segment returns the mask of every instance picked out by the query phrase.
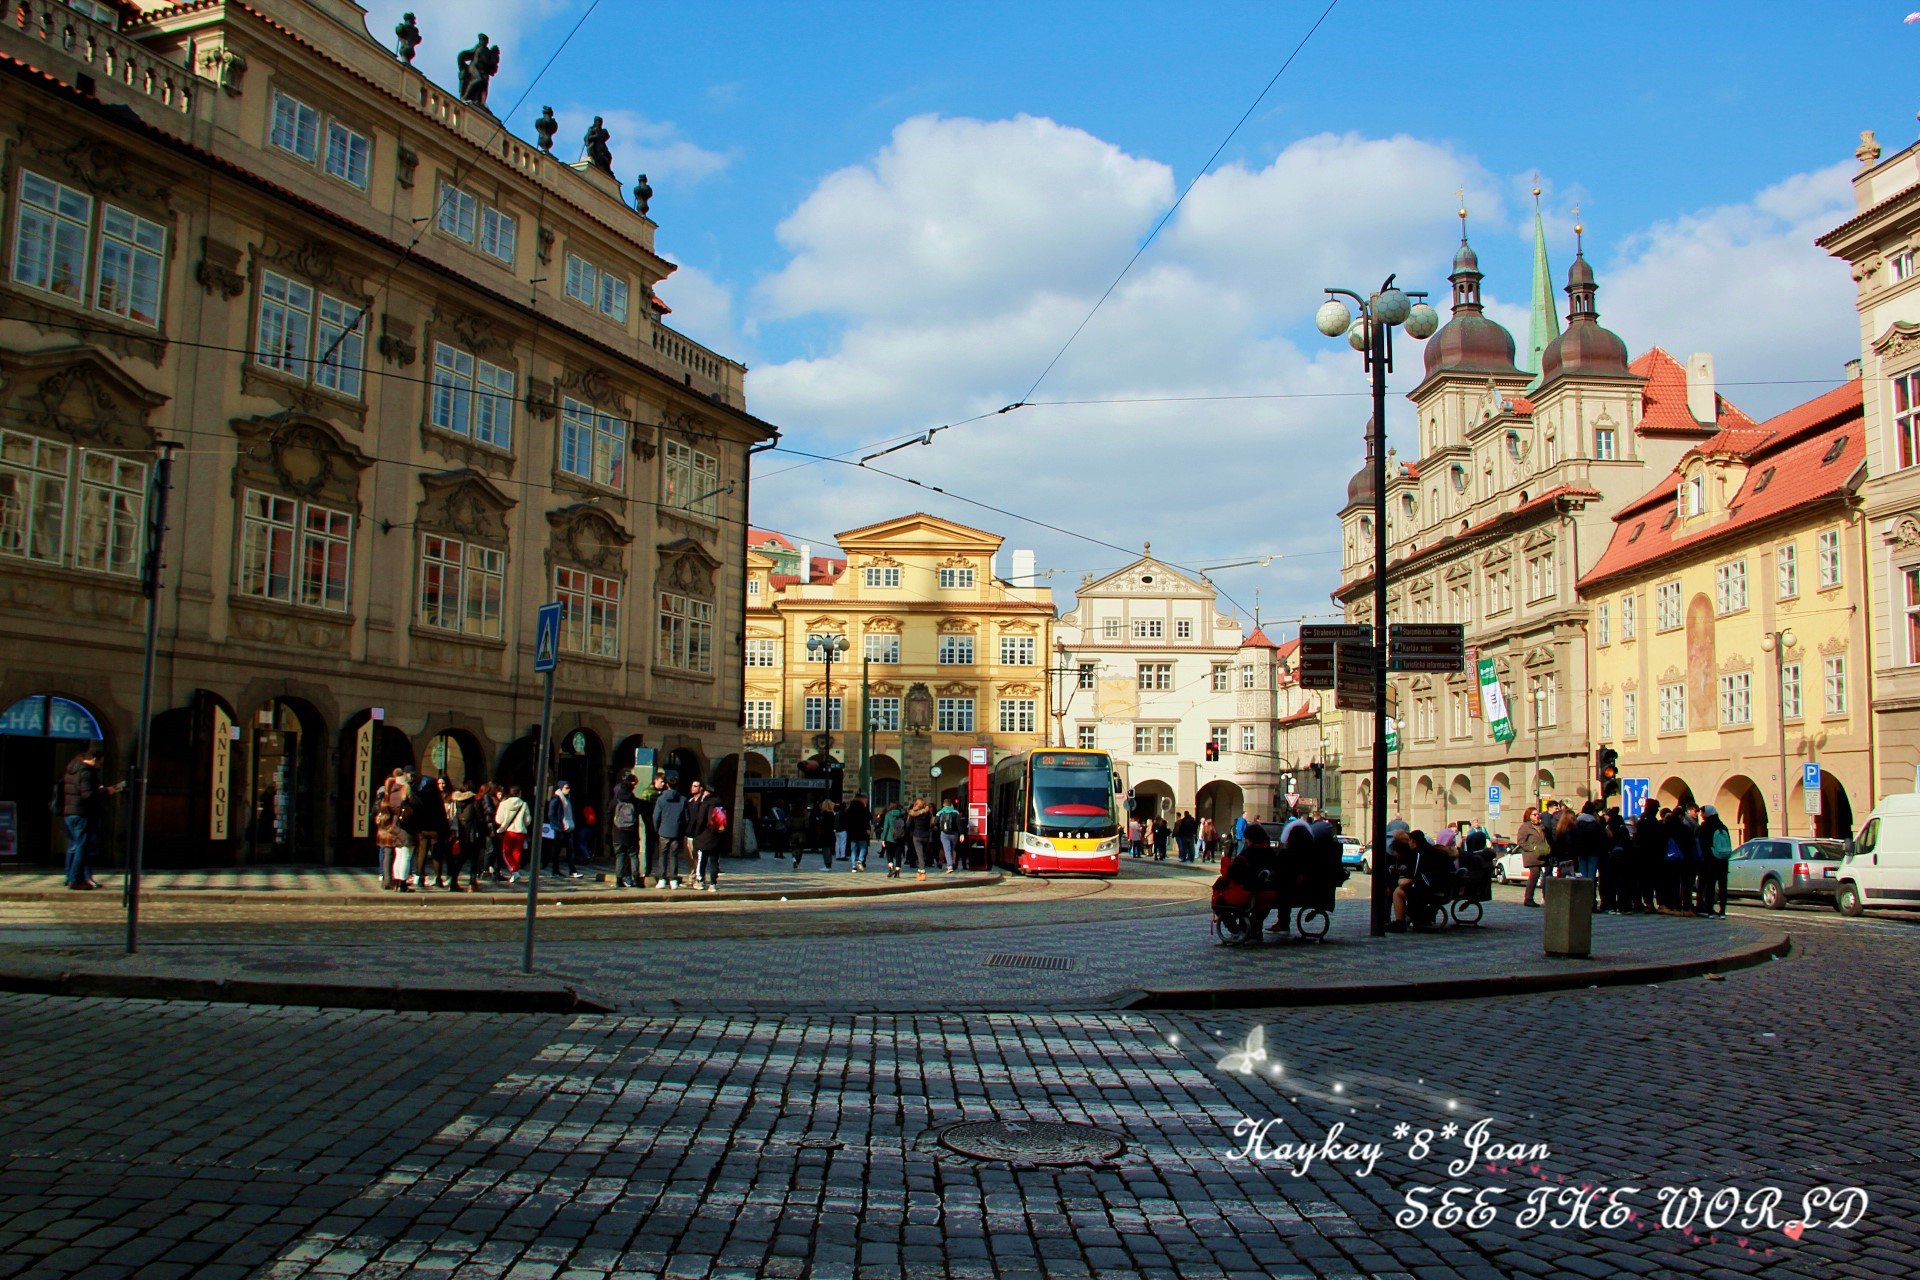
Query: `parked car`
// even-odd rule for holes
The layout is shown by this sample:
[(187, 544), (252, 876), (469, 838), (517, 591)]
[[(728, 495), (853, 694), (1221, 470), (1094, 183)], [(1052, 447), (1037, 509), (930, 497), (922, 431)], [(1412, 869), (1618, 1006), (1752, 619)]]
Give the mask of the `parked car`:
[(1528, 872), (1523, 863), (1522, 853), (1518, 847), (1509, 846), (1497, 855), (1495, 862), (1496, 874), (1499, 882), (1506, 884), (1524, 884), (1528, 878)]
[(1341, 848), (1341, 857), (1342, 865), (1350, 870), (1357, 869), (1365, 873), (1370, 873), (1370, 866), (1366, 848), (1358, 838), (1341, 834), (1338, 838)]
[(1790, 837), (1766, 837), (1749, 840), (1732, 851), (1728, 866), (1728, 891), (1730, 896), (1757, 897), (1768, 909), (1783, 909), (1789, 902), (1803, 900), (1836, 901), (1840, 886), (1838, 872), (1846, 853), (1843, 842), (1829, 839)]
[(1857, 839), (1855, 851), (1844, 858), (1836, 873), (1837, 886), (1836, 905), (1844, 915), (1859, 916), (1866, 907), (1920, 908), (1920, 793), (1886, 796), (1870, 814)]

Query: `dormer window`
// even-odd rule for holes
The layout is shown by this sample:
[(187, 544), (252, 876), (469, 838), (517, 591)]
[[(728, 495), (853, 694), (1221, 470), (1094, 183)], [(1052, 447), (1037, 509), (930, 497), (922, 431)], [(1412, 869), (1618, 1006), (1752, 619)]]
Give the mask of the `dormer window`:
[(1761, 473), (1752, 487), (1751, 493), (1757, 495), (1766, 489), (1775, 475), (1775, 467), (1769, 465)]
[(1822, 458), (1822, 466), (1830, 464), (1843, 455), (1848, 443), (1848, 436), (1842, 434), (1833, 443)]
[(1682, 480), (1678, 488), (1677, 501), (1679, 515), (1684, 518), (1705, 514), (1704, 496), (1705, 492), (1704, 477), (1696, 475)]

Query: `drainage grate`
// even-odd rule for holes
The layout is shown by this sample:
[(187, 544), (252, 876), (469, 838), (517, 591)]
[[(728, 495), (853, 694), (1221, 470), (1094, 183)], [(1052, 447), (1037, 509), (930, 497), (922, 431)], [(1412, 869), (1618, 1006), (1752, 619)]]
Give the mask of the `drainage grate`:
[(1026, 1121), (967, 1122), (949, 1127), (940, 1133), (939, 1142), (950, 1150), (979, 1159), (1036, 1164), (1073, 1164), (1108, 1160), (1125, 1149), (1124, 1139), (1109, 1131), (1085, 1124), (1030, 1120)]
[(1068, 957), (1025, 955), (1001, 953), (990, 956), (985, 963), (985, 967), (1006, 967), (1045, 970), (1064, 971), (1072, 968), (1073, 961)]

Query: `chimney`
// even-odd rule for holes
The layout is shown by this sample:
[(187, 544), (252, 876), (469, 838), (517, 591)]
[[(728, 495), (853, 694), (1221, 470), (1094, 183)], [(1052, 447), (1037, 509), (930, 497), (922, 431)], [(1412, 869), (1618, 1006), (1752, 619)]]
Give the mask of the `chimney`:
[(811, 544), (802, 544), (799, 549), (799, 583), (806, 584), (811, 583), (811, 571), (812, 565)]
[(1031, 550), (1014, 550), (1011, 557), (1012, 570), (1011, 579), (1016, 586), (1031, 587), (1037, 585), (1036, 562), (1036, 553)]
[(1686, 363), (1687, 400), (1689, 413), (1695, 420), (1706, 426), (1717, 425), (1717, 410), (1713, 358), (1709, 352), (1691, 354)]
[(1862, 362), (1860, 358), (1855, 358), (1846, 362), (1845, 369), (1848, 380), (1859, 380), (1862, 376)]

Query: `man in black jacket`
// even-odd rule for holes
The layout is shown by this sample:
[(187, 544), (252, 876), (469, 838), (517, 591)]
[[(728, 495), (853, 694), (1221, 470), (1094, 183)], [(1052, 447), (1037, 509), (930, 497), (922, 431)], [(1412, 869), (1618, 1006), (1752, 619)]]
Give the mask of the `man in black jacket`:
[(91, 859), (98, 850), (107, 797), (121, 790), (121, 784), (103, 784), (100, 772), (102, 754), (97, 744), (89, 744), (68, 766), (62, 781), (62, 799), (61, 810), (69, 841), (65, 867), (67, 888), (71, 890), (93, 890), (99, 887), (91, 875)]

